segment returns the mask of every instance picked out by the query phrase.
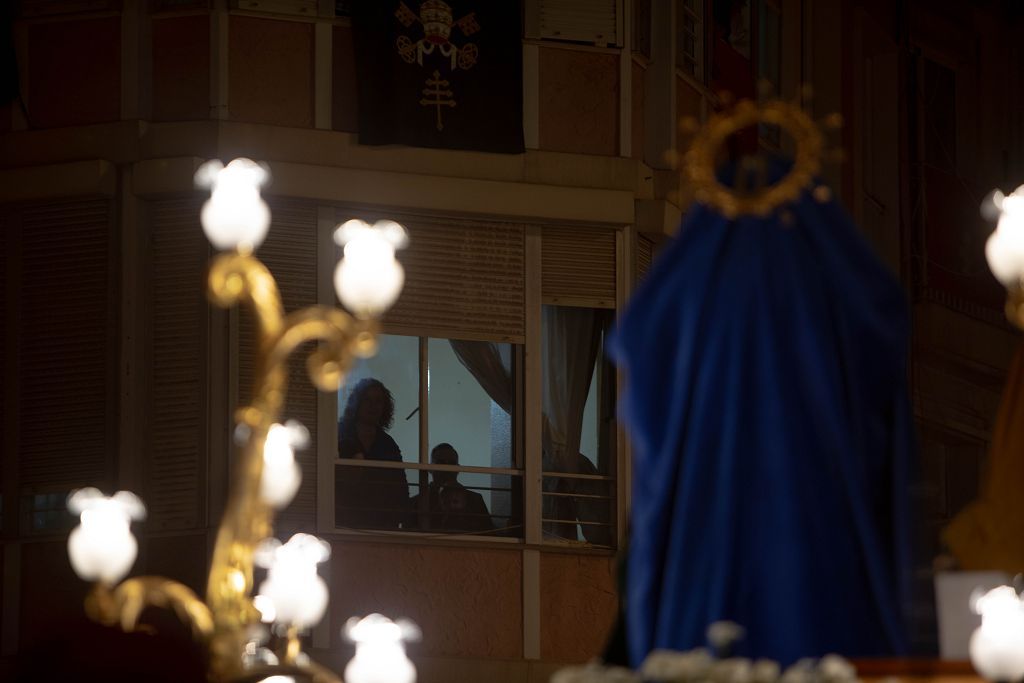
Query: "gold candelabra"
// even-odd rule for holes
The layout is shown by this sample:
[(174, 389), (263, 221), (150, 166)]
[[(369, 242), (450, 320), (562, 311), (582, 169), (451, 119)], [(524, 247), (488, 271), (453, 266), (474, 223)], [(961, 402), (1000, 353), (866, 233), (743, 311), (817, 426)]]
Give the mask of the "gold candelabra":
[(298, 676), (320, 682), (338, 682), (336, 675), (303, 655), (299, 635), (308, 620), (296, 619), (280, 625), (281, 638), (277, 651), (257, 662), (246, 661), (263, 616), (254, 604), (254, 561), (261, 545), (273, 536), (274, 500), (265, 496), (264, 467), (269, 433), (279, 423), (288, 388), (286, 362), (303, 342), (319, 342), (306, 361), (310, 379), (320, 391), (337, 391), (355, 358), (372, 356), (376, 352), (377, 315), (395, 299), (404, 278), (393, 251), (404, 244), (404, 229), (387, 220), (372, 227), (360, 221), (349, 221), (339, 228), (335, 238), (345, 245), (345, 255), (334, 276), (339, 297), (355, 314), (319, 304), (286, 315), (273, 275), (253, 254), (269, 227), (270, 214), (257, 189), (267, 178), (266, 168), (247, 160), (235, 160), (226, 167), (212, 161), (200, 168), (196, 180), (214, 190), (202, 213), (203, 226), (214, 245), (224, 251), (211, 260), (207, 288), (210, 301), (223, 308), (248, 305), (256, 318), (257, 350), (254, 391), (251, 402), (235, 411), (235, 422), (244, 440), (231, 483), (228, 501), (219, 527), (209, 575), (205, 603), (183, 584), (158, 576), (135, 577), (117, 583), (134, 561), (136, 545), (127, 523), (144, 512), (141, 501), (125, 491), (106, 498), (93, 489), (73, 492), (68, 507), (82, 514), (82, 524), (73, 531), (68, 543), (72, 564), (83, 578), (96, 581), (86, 601), (86, 612), (95, 621), (127, 631), (137, 630), (143, 610), (152, 607), (172, 610), (207, 650), (210, 681), (259, 680), (275, 675)]

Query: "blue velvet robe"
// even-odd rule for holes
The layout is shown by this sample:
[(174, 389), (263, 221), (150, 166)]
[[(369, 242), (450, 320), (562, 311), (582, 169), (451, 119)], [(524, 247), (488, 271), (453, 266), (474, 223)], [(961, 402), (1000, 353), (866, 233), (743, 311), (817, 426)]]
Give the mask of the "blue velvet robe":
[(818, 203), (806, 193), (790, 208), (792, 219), (744, 217), (731, 221), (702, 204), (689, 211), (677, 238), (665, 247), (619, 321), (609, 351), (626, 373), (627, 390), (620, 410), (634, 444), (633, 487), (624, 612), (630, 661), (636, 667), (653, 648), (687, 649), (704, 644), (707, 625), (728, 618), (747, 628), (739, 653), (787, 662), (833, 652), (852, 657), (904, 654), (909, 555), (908, 476), (914, 446), (906, 380), (908, 318), (904, 293), (836, 202)]

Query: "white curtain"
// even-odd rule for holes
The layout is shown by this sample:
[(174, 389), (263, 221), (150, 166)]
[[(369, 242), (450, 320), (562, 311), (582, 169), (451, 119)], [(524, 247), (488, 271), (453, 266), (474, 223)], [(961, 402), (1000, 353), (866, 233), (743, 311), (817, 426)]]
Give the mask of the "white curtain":
[(503, 354), (501, 347), (494, 343), (457, 340), (450, 340), (451, 347), (461, 364), (469, 371), (492, 400), (511, 416), (514, 399), (514, 384), (511, 372), (511, 358), (509, 353)]
[(600, 344), (601, 322), (599, 312), (592, 309), (554, 306), (543, 306), (542, 362), (543, 366), (543, 443), (546, 470), (576, 473), (580, 471), (579, 452), (584, 412)]
[[(492, 401), (491, 421), (492, 443), (492, 467), (512, 467), (511, 436), (511, 418), (514, 401), (514, 380), (512, 374), (511, 346), (488, 342), (480, 342), (456, 340), (449, 340), (452, 350), (460, 362), (481, 386)], [(521, 503), (515, 505), (516, 494), (514, 489), (519, 488), (521, 497), (521, 482), (508, 475), (491, 475), (491, 485), (495, 488), (491, 493), (491, 513), (505, 525), (515, 530), (522, 524)], [(508, 432), (509, 446), (507, 450), (501, 449), (497, 452), (493, 450), (494, 430), (503, 428)], [(501, 419), (501, 411), (505, 413), (504, 420)]]

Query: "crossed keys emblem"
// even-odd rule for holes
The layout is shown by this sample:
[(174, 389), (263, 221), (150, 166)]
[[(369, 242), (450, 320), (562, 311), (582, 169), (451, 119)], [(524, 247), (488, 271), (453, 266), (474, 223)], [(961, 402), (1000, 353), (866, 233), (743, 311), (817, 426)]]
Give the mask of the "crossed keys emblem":
[[(475, 13), (471, 13), (454, 22), (451, 7), (442, 0), (425, 0), (420, 4), (418, 16), (405, 2), (400, 2), (395, 14), (396, 19), (407, 28), (418, 22), (423, 28), (423, 37), (414, 42), (409, 36), (403, 34), (396, 39), (396, 46), (400, 56), (406, 63), (423, 66), (423, 57), (437, 50), (441, 56), (447, 58), (451, 70), (469, 70), (476, 64), (479, 54), (478, 46), (468, 42), (458, 45), (451, 41), (453, 27), (457, 27), (465, 38), (480, 30), (480, 26), (476, 20)], [(436, 126), (438, 131), (443, 130), (442, 107), (454, 108), (456, 104), (453, 91), (449, 89), (450, 82), (442, 78), (439, 70), (435, 69), (425, 82), (426, 87), (422, 91), (421, 106), (434, 106), (436, 110)]]

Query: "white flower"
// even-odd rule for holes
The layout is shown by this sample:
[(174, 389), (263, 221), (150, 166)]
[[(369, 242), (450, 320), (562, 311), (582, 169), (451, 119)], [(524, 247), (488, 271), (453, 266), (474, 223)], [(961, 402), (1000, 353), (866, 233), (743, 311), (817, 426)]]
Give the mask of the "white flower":
[(702, 679), (707, 675), (713, 665), (713, 660), (709, 652), (702, 648), (686, 652), (681, 652), (669, 650), (655, 650), (650, 653), (641, 665), (640, 672), (644, 680), (657, 681), (661, 683), (680, 683)]
[(708, 627), (706, 635), (709, 643), (717, 650), (721, 650), (727, 648), (737, 641), (743, 638), (745, 634), (745, 629), (737, 623), (731, 621), (723, 620), (714, 622)]
[(569, 667), (558, 670), (550, 679), (550, 683), (641, 683), (641, 677), (628, 669), (620, 667), (609, 667), (597, 662), (592, 662), (582, 666)]
[(775, 683), (779, 677), (781, 672), (779, 663), (773, 660), (763, 659), (759, 659), (752, 664), (751, 676), (753, 683)]
[(717, 661), (713, 664), (707, 678), (716, 683), (750, 683), (752, 679), (752, 669), (750, 660), (745, 658), (731, 658)]
[(814, 679), (814, 660), (806, 658), (798, 661), (785, 670), (780, 679), (780, 683), (813, 683)]
[(823, 657), (818, 664), (818, 671), (820, 675), (824, 680), (838, 682), (857, 681), (856, 669), (847, 659), (835, 654), (830, 654)]

